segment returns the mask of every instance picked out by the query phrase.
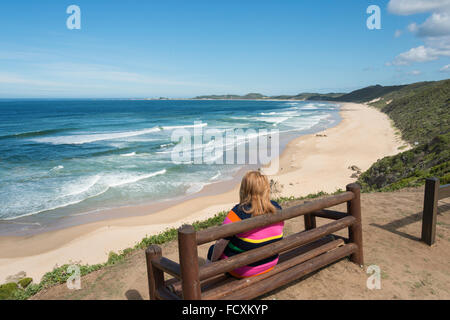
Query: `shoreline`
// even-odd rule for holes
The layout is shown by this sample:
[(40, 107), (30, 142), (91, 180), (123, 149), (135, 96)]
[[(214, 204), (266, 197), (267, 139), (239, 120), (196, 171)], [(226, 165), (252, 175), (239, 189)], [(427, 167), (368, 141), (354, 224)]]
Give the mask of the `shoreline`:
[[(91, 264), (105, 262), (110, 251), (119, 251), (132, 246), (146, 236), (183, 224), (206, 219), (221, 211), (228, 210), (238, 201), (239, 180), (229, 190), (216, 194), (195, 197), (150, 214), (103, 220), (25, 237), (0, 237), (0, 283), (4, 282), (6, 277), (23, 270), (37, 283), (44, 273), (51, 270), (54, 266), (72, 262)], [(397, 136), (388, 116), (373, 108), (362, 104), (340, 103), (341, 120), (338, 125), (319, 132), (298, 137), (290, 141), (286, 146), (280, 156), (280, 170), (276, 175), (268, 176), (283, 186), (279, 196), (300, 196), (320, 191), (333, 192), (356, 179), (350, 177), (353, 172), (347, 168), (355, 164), (363, 171), (369, 168), (377, 159), (403, 151), (397, 148), (406, 144)], [(144, 212), (155, 211), (151, 204), (125, 208)], [(110, 210), (124, 211), (124, 207)]]
[[(0, 233), (0, 239), (11, 237), (27, 237), (73, 227), (85, 224), (123, 218), (127, 218), (154, 214), (183, 202), (202, 197), (222, 194), (231, 190), (239, 184), (244, 174), (249, 170), (256, 170), (265, 166), (258, 164), (245, 164), (227, 179), (215, 181), (206, 184), (197, 192), (173, 196), (172, 198), (108, 207), (104, 207), (65, 216), (49, 220), (45, 223), (44, 221), (28, 221), (34, 216), (28, 216), (10, 220), (1, 221), (0, 225), (3, 229)], [(297, 138), (323, 131), (322, 125), (317, 124), (300, 134), (294, 132), (280, 135), (280, 154), (283, 153), (289, 142)], [(342, 119), (340, 116), (333, 116), (333, 122), (327, 129), (338, 125)], [(24, 230), (24, 225), (29, 227)]]

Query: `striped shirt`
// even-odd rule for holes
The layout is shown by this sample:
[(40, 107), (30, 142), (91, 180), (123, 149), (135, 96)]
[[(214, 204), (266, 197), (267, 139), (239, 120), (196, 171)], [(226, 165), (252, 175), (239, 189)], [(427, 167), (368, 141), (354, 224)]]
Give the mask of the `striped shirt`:
[[(219, 259), (224, 259), (243, 252), (253, 249), (281, 240), (283, 237), (283, 231), (284, 221), (267, 226), (258, 228), (231, 236), (231, 237), (224, 238), (230, 241)], [(258, 275), (272, 270), (277, 263), (279, 257), (278, 254), (236, 269), (229, 273), (238, 278), (243, 278)], [(241, 205), (236, 205), (228, 214), (224, 220), (223, 225), (247, 219), (253, 216), (244, 212)], [(275, 208), (281, 210), (279, 204), (274, 201), (271, 201)]]

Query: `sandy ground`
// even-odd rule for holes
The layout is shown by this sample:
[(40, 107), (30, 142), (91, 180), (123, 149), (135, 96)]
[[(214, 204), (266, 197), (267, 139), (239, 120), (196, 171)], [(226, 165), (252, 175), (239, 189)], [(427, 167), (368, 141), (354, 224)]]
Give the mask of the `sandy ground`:
[[(362, 268), (352, 263), (346, 258), (303, 278), (259, 298), (264, 299), (288, 300), (307, 299), (450, 299), (450, 210), (450, 199), (439, 202), (436, 243), (431, 247), (419, 241), (421, 230), (421, 221), (423, 205), (423, 187), (395, 192), (365, 194), (361, 195), (363, 233), (363, 243), (365, 264)], [(139, 250), (128, 257), (122, 262), (95, 272), (81, 278), (81, 290), (69, 290), (65, 283), (40, 292), (31, 299), (149, 299), (144, 250)], [(370, 290), (366, 285), (368, 279), (371, 275), (366, 272), (371, 264), (380, 267), (381, 288)], [(304, 229), (303, 217), (287, 220), (284, 233), (291, 234)], [(163, 255), (178, 262), (178, 244), (174, 241), (161, 246)], [(199, 247), (199, 257), (205, 257), (209, 243)], [(345, 211), (345, 205), (335, 206), (336, 210)], [(318, 225), (324, 224), (328, 220), (317, 218)], [(301, 201), (290, 202), (285, 207), (301, 203)], [(338, 235), (347, 236), (346, 232), (339, 232)], [(204, 263), (204, 259), (199, 258), (199, 264)]]
[[(205, 219), (222, 210), (229, 210), (238, 200), (238, 185), (231, 190), (220, 194), (199, 197), (182, 202), (156, 213), (152, 205), (129, 207), (114, 210), (124, 210), (131, 215), (137, 213), (142, 215), (101, 221), (25, 237), (0, 237), (0, 283), (4, 282), (7, 277), (23, 271), (37, 282), (43, 274), (56, 266), (71, 262), (93, 264), (106, 261), (109, 252), (122, 250), (132, 246), (146, 236), (157, 233), (167, 228), (180, 226), (181, 224)], [(387, 115), (365, 105), (344, 103), (341, 112), (342, 120), (339, 125), (319, 133), (300, 137), (290, 142), (280, 157), (280, 171), (271, 178), (280, 183), (280, 191), (276, 196), (299, 196), (320, 191), (332, 192), (356, 180), (350, 176), (355, 172), (347, 168), (354, 164), (364, 172), (376, 160), (399, 152), (399, 147), (406, 144), (396, 134)]]

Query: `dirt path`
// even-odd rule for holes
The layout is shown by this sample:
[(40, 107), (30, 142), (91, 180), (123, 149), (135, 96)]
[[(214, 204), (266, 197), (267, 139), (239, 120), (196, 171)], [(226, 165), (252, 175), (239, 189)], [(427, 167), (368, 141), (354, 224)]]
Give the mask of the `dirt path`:
[[(437, 229), (436, 245), (430, 247), (419, 241), (421, 230), (421, 219), (423, 203), (423, 188), (386, 193), (362, 194), (363, 232), (365, 267), (361, 268), (344, 259), (309, 276), (262, 297), (262, 299), (450, 299), (450, 199), (440, 202)], [(37, 294), (33, 299), (149, 299), (147, 283), (146, 267), (143, 250), (139, 250), (128, 257), (125, 261), (90, 274), (82, 278), (82, 290), (69, 290), (65, 284), (50, 288)], [(381, 267), (381, 290), (369, 290), (365, 285), (369, 276), (366, 272), (368, 266), (373, 264)], [(303, 228), (303, 219), (301, 217), (287, 221), (285, 229), (287, 235)], [(163, 254), (176, 261), (178, 260), (176, 243), (172, 242), (162, 246)], [(204, 245), (199, 248), (199, 255), (205, 256), (208, 245)], [(324, 220), (318, 218), (318, 225), (324, 224)], [(344, 205), (335, 207), (339, 210), (345, 210)], [(345, 233), (337, 233), (345, 236)]]

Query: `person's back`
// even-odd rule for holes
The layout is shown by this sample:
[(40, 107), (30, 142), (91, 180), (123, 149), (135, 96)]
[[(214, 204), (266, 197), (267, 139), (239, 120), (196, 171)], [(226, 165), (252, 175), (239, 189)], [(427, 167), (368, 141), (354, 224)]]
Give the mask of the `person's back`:
[[(251, 171), (246, 174), (242, 181), (240, 191), (240, 203), (233, 208), (224, 219), (223, 224), (227, 224), (251, 218), (251, 217), (264, 214), (274, 214), (282, 208), (274, 201), (270, 201), (270, 186), (267, 177), (256, 171)], [(208, 255), (208, 260), (224, 259), (249, 250), (255, 249), (282, 239), (284, 222), (281, 222), (268, 226), (258, 228), (231, 236), (220, 241), (210, 248)], [(255, 276), (270, 271), (278, 263), (278, 254), (236, 269), (229, 273), (236, 277), (241, 278)]]

